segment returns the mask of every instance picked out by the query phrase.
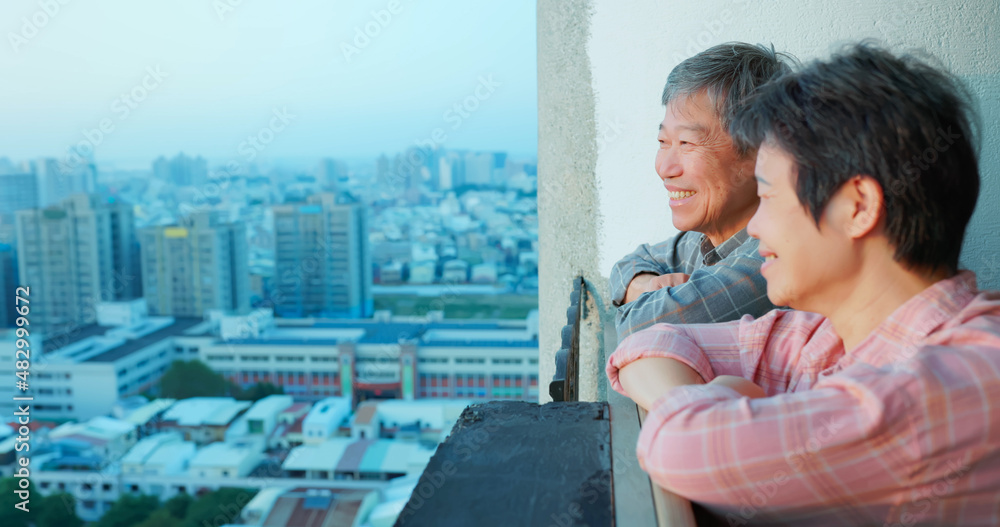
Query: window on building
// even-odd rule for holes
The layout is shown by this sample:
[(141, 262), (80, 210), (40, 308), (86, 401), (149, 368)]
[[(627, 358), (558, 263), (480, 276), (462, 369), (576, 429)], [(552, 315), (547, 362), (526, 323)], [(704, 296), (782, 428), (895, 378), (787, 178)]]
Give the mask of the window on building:
[(456, 364), (485, 364), (485, 358), (456, 358), (455, 360)]

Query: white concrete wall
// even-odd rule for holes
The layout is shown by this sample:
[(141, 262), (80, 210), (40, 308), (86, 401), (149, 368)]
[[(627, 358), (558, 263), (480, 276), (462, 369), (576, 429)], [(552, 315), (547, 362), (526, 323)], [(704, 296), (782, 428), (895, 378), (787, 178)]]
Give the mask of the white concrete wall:
[(980, 285), (1000, 289), (1000, 206), (1000, 106), (1000, 0), (916, 0), (808, 2), (785, 0), (754, 2), (746, 0), (710, 0), (699, 2), (652, 0), (593, 0), (588, 52), (596, 104), (598, 212), (602, 220), (597, 245), (600, 275), (607, 277), (614, 262), (643, 242), (659, 242), (676, 232), (671, 223), (666, 193), (654, 170), (656, 127), (664, 116), (660, 97), (667, 74), (679, 61), (713, 45), (731, 40), (773, 44), (778, 51), (790, 52), (802, 61), (827, 56), (837, 45), (872, 37), (897, 49), (921, 49), (940, 59), (943, 64), (970, 84), (979, 99), (984, 123), (982, 165), (983, 189), (966, 244), (963, 263), (980, 274)]

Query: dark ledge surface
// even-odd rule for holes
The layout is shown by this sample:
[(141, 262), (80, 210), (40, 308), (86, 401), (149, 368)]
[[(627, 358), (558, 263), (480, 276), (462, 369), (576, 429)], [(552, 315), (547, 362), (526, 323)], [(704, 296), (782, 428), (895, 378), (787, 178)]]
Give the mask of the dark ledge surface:
[(476, 527), (547, 526), (610, 526), (614, 524), (609, 409), (606, 403), (565, 402), (542, 405), (517, 401), (495, 401), (466, 407), (447, 439), (438, 447), (396, 523), (396, 527), (427, 526), (471, 526)]

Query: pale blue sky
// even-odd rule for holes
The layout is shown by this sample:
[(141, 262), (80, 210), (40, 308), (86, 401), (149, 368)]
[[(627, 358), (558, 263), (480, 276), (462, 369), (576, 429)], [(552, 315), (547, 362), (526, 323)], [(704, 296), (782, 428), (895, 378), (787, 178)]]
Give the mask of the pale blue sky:
[[(142, 165), (161, 154), (198, 153), (218, 162), (244, 157), (237, 152), (241, 143), (270, 124), (274, 110), (285, 109), (295, 117), (260, 153), (261, 159), (332, 156), (354, 158), (398, 151), (443, 129), (444, 147), (508, 151), (516, 155), (534, 155), (537, 141), (535, 1), (488, 2), (400, 0), (388, 23), (378, 22), (371, 12), (388, 11), (389, 1), (174, 0), (170, 1), (102, 0), (68, 2), (54, 16), (44, 15), (36, 0), (0, 3), (0, 123), (0, 155), (17, 160), (45, 156), (62, 156), (105, 120), (109, 134), (90, 133), (98, 161)], [(493, 90), (480, 89), (473, 113), (445, 114), (455, 104), (474, 96), (482, 78), (493, 80)], [(354, 46), (358, 27), (378, 34), (346, 59), (343, 44)], [(21, 17), (45, 23), (34, 35)], [(138, 103), (120, 98), (131, 93), (145, 99)], [(240, 4), (227, 11), (218, 12), (218, 5)], [(158, 68), (165, 77), (160, 80), (148, 73)]]

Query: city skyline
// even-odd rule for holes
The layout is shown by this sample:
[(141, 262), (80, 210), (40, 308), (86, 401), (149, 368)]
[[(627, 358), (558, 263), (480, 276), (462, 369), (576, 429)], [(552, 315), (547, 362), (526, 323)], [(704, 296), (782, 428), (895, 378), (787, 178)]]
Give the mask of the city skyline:
[(537, 72), (534, 0), (489, 5), (401, 0), (305, 1), (288, 5), (230, 0), (181, 0), (169, 3), (35, 1), (0, 4), (0, 65), (10, 81), (0, 85), (0, 97), (14, 102), (0, 109), (0, 244), (0, 293), (19, 302), (0, 310), (0, 343), (26, 357), (1, 367), (0, 408), (10, 419), (0, 421), (0, 488), (17, 487), (14, 518), (43, 527), (68, 527), (96, 521), (133, 525), (242, 524), (292, 525), (308, 517), (379, 527), (394, 524), (426, 464), (468, 404), (493, 400), (537, 401), (545, 384), (539, 378), (537, 155)]

